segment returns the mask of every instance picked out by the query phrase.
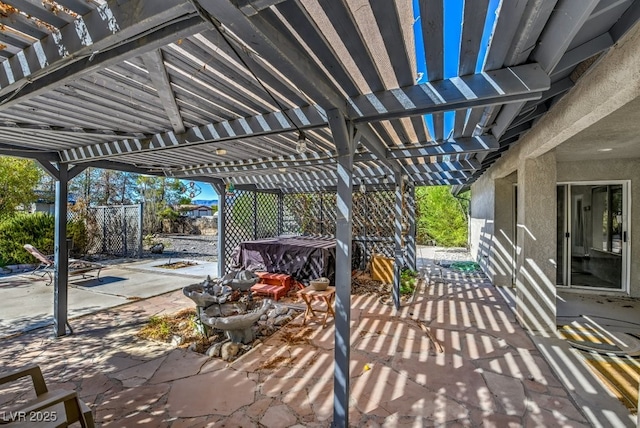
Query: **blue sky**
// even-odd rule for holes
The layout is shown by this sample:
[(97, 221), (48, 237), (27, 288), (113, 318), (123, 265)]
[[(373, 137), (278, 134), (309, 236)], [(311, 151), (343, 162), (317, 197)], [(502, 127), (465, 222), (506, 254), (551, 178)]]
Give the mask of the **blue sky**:
[[(445, 0), (444, 5), (444, 50), (445, 54), (444, 63), (444, 79), (457, 76), (460, 52), (460, 42), (462, 30), (464, 0)], [(414, 20), (414, 31), (417, 71), (420, 78), (417, 83), (423, 83), (427, 81), (427, 70), (424, 52), (420, 12), (418, 0), (413, 0)], [(496, 12), (501, 0), (490, 0), (484, 28), (481, 46), (476, 67), (476, 73), (481, 71), (490, 37), (496, 19)], [(444, 137), (448, 136), (454, 125), (454, 112), (444, 112)], [(426, 115), (424, 118), (431, 135), (434, 136), (433, 121), (431, 115)]]
[[(456, 77), (459, 63), (464, 1), (466, 0), (445, 0), (444, 5), (444, 49), (445, 53), (444, 64), (444, 78)], [(413, 0), (415, 49), (417, 64), (417, 74), (422, 77), (416, 83), (423, 83), (427, 80), (426, 65), (423, 43), (423, 36), (419, 13), (420, 13), (418, 0)], [(476, 68), (476, 73), (481, 71), (491, 34), (495, 23), (496, 13), (501, 0), (490, 0), (484, 28), (480, 51)], [(210, 184), (197, 182), (202, 191), (195, 199), (217, 199), (217, 195)], [(445, 112), (444, 119), (444, 135), (447, 136), (454, 126), (454, 112)], [(434, 135), (432, 116), (426, 114), (424, 118), (431, 135)]]
[(201, 193), (194, 198), (193, 199), (217, 200), (217, 194), (213, 189), (213, 188), (210, 183), (196, 182), (199, 187), (200, 187), (201, 191)]

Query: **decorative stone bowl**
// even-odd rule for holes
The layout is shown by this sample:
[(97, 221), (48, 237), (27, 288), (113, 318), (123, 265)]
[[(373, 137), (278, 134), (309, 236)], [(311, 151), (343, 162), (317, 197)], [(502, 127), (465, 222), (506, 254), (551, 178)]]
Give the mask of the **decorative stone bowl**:
[(312, 280), (310, 280), (310, 287), (317, 291), (322, 291), (326, 290), (329, 285), (330, 282), (328, 278), (323, 277)]

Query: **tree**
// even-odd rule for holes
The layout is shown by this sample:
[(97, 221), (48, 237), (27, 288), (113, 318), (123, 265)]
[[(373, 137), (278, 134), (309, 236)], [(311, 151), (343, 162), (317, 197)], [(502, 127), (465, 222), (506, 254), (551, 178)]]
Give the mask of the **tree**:
[(2, 216), (13, 213), (18, 206), (32, 203), (37, 199), (34, 190), (38, 184), (41, 176), (41, 173), (35, 162), (31, 160), (2, 156), (0, 156), (0, 216)]
[(468, 208), (468, 193), (455, 197), (451, 192), (451, 186), (433, 186), (416, 188), (417, 226), (417, 239), (420, 244), (432, 240), (438, 245), (445, 246), (466, 246), (467, 242)]
[(141, 175), (137, 177), (137, 192), (139, 199), (144, 202), (143, 217), (143, 227), (144, 233), (149, 234), (157, 232), (161, 229), (161, 222), (162, 218), (171, 218), (172, 206), (185, 199), (185, 194), (189, 188), (179, 180), (165, 177), (147, 176)]

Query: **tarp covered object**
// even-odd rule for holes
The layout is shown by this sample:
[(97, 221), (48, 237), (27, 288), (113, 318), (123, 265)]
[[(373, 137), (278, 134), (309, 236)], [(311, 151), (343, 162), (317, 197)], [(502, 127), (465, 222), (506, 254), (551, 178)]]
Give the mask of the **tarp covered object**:
[(335, 274), (336, 242), (334, 238), (302, 237), (277, 237), (243, 242), (234, 250), (233, 258), (237, 266), (254, 271), (264, 271), (276, 273), (285, 273), (293, 276), (296, 280), (304, 282), (321, 277), (327, 277), (333, 282)]

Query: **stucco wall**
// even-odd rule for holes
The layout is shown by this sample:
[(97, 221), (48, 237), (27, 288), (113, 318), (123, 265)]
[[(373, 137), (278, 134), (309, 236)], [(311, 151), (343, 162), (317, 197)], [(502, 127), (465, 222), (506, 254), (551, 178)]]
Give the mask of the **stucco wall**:
[(616, 159), (612, 160), (569, 162), (559, 162), (557, 168), (557, 182), (589, 181), (631, 180), (630, 188), (631, 198), (631, 225), (629, 236), (631, 244), (630, 267), (630, 296), (635, 297), (640, 297), (640, 159)]
[(471, 186), (471, 210), (469, 244), (471, 253), (495, 285), (504, 286), (511, 286), (513, 273), (515, 267), (514, 254), (515, 241), (513, 220), (514, 216), (513, 186), (518, 177), (515, 173), (507, 177), (493, 181), (485, 175)]
[(471, 254), (474, 260), (478, 262), (493, 282), (493, 276), (489, 261), (487, 256), (491, 253), (491, 244), (493, 237), (493, 226), (495, 199), (495, 189), (493, 180), (484, 175), (471, 186), (470, 220), (469, 231), (469, 246)]

